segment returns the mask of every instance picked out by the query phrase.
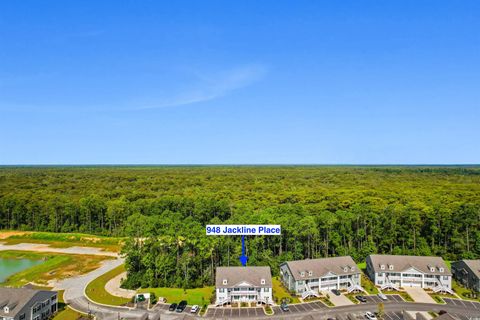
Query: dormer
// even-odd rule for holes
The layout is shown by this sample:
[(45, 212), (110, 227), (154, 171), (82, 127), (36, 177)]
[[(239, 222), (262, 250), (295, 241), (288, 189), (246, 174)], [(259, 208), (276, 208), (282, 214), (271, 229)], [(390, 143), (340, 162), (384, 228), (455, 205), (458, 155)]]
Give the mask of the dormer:
[(311, 276), (309, 277), (313, 276), (313, 271), (308, 271), (308, 276)]
[(305, 272), (303, 271), (301, 271), (300, 274), (301, 277), (305, 277)]
[(394, 265), (393, 264), (389, 264), (389, 266), (388, 264), (389, 270), (394, 270)]
[(444, 268), (443, 267), (439, 267), (439, 272), (443, 273), (444, 272)]
[(383, 264), (381, 264), (380, 267), (381, 270), (385, 270), (385, 265)]
[(5, 314), (8, 314), (10, 312), (10, 308), (7, 306), (5, 306), (4, 309), (3, 308)]
[(223, 279), (223, 285), (227, 285), (228, 284), (228, 280), (227, 279)]
[(435, 272), (435, 267), (431, 266), (429, 266), (430, 273), (431, 272)]
[(265, 279), (261, 279), (261, 283), (263, 286), (266, 282)]
[(353, 266), (351, 266), (350, 269), (351, 272), (355, 271), (355, 267)]
[(348, 268), (346, 265), (343, 269), (344, 272), (348, 272)]

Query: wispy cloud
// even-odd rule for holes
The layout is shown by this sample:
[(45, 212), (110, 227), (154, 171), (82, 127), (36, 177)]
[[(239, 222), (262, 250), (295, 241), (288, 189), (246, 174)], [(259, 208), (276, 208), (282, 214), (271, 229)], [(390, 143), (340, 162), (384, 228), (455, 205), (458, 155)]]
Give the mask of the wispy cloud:
[(214, 74), (196, 73), (198, 84), (192, 89), (187, 90), (170, 98), (162, 98), (154, 103), (135, 108), (136, 109), (150, 109), (180, 106), (210, 101), (227, 95), (232, 92), (250, 85), (262, 79), (267, 72), (267, 68), (263, 65), (248, 65), (228, 70), (224, 72)]

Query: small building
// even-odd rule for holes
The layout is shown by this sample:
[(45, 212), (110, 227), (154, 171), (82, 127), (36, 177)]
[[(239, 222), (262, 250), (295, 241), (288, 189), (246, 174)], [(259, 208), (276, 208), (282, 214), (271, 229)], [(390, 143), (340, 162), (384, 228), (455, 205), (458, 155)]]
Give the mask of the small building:
[(453, 276), (459, 283), (468, 288), (476, 292), (480, 292), (480, 260), (462, 260), (454, 262), (451, 264)]
[(250, 267), (216, 267), (216, 305), (221, 305), (229, 303), (254, 302), (258, 303), (271, 304), (273, 303), (272, 294), (272, 280), (270, 267), (257, 267), (254, 266)]
[(398, 289), (402, 287), (420, 287), (426, 289), (430, 289), (436, 292), (443, 292), (454, 293), (451, 289), (451, 281), (452, 275), (445, 262), (441, 257), (425, 256), (387, 255), (371, 255), (366, 258), (367, 273), (374, 283), (382, 289)]
[(357, 291), (363, 291), (361, 284), (361, 272), (353, 260), (350, 256), (344, 256), (340, 257), (336, 257), (316, 259), (310, 259), (284, 262), (280, 266), (280, 273), (281, 279), (286, 288), (305, 298), (309, 296), (319, 296), (320, 291), (326, 291), (335, 289), (340, 290), (347, 290), (348, 292)]
[(56, 291), (37, 290), (22, 288), (0, 288), (0, 320), (42, 320), (47, 319), (57, 312), (58, 308), (58, 295)]

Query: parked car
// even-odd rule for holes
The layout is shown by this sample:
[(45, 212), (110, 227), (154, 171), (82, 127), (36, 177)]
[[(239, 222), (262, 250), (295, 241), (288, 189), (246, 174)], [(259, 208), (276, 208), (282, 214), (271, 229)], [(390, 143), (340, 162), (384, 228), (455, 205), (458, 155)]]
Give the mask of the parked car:
[(341, 294), (341, 292), (339, 290), (335, 289), (331, 290), (331, 292), (337, 296), (340, 296)]
[(178, 304), (178, 305), (176, 309), (176, 312), (180, 313), (184, 311), (187, 305), (187, 301), (183, 300)]
[(388, 300), (387, 296), (385, 294), (381, 292), (380, 291), (377, 295), (380, 299), (385, 301)]
[(287, 303), (283, 302), (280, 306), (281, 310), (285, 312), (288, 312), (289, 311), (289, 307)]
[(197, 313), (199, 310), (199, 306), (197, 305), (193, 305), (190, 312), (193, 313)]
[(365, 317), (369, 320), (377, 320), (377, 318), (374, 314), (370, 312), (366, 312)]
[(358, 295), (357, 294), (356, 299), (363, 303), (366, 303), (367, 301), (367, 300), (364, 296), (360, 295)]
[(169, 311), (175, 311), (177, 307), (177, 303), (172, 303), (169, 307)]

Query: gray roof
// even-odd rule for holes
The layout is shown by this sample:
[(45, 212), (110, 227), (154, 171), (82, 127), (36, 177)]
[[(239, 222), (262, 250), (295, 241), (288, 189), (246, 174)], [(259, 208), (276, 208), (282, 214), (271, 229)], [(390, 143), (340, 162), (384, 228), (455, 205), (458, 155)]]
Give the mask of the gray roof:
[[(441, 257), (429, 256), (418, 256), (396, 255), (370, 255), (369, 257), (375, 272), (386, 272), (384, 271), (402, 272), (412, 268), (416, 269), (424, 274), (437, 275), (451, 275), (451, 273), (445, 262)], [(390, 270), (390, 265), (393, 265), (393, 270)], [(384, 270), (381, 269), (381, 265), (385, 266)], [(444, 272), (440, 272), (440, 268), (443, 268)], [(435, 271), (430, 271), (432, 267)]]
[[(337, 275), (351, 275), (360, 273), (360, 271), (356, 264), (350, 256), (343, 256), (339, 257), (335, 257), (315, 259), (311, 259), (292, 261), (288, 261), (283, 264), (287, 265), (295, 280), (309, 279), (320, 278), (330, 273)], [(304, 272), (304, 277), (300, 276), (302, 272)]]
[[(270, 267), (259, 266), (259, 267), (251, 266), (253, 267), (216, 267), (216, 288), (229, 288), (234, 287), (243, 282), (246, 282), (256, 287), (272, 287), (272, 283), (271, 272)], [(225, 286), (222, 282), (227, 279), (227, 283)], [(261, 279), (266, 280), (263, 285)]]
[[(21, 288), (0, 288), (0, 317), (14, 317), (26, 306), (30, 304), (32, 305), (37, 302), (41, 302), (46, 300), (58, 293), (54, 291), (49, 291), (37, 290)], [(7, 306), (11, 309), (8, 313), (4, 313), (4, 307)]]
[(480, 259), (476, 260), (464, 260), (466, 259), (462, 260), (467, 267), (471, 270), (476, 277), (480, 279)]

